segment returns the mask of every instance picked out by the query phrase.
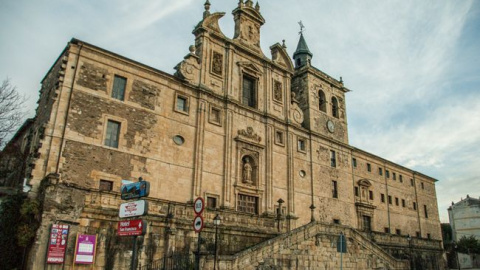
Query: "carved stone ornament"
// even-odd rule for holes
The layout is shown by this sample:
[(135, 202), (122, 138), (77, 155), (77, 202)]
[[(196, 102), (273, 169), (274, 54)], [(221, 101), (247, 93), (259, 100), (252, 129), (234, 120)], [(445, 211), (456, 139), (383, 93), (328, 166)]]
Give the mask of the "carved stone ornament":
[(282, 91), (282, 83), (278, 81), (275, 80), (274, 83), (273, 92), (273, 96), (276, 101), (280, 101), (281, 102), (283, 98)]
[(247, 127), (247, 129), (245, 130), (238, 130), (238, 135), (253, 140), (257, 142), (261, 142), (261, 137), (255, 133), (254, 132), (252, 127)]
[(198, 63), (198, 56), (197, 56), (192, 52), (186, 56), (182, 62), (181, 62), (176, 66), (175, 67), (176, 71), (175, 76), (193, 83), (200, 79), (198, 78), (200, 67)]
[(214, 51), (212, 55), (211, 65), (211, 69), (212, 73), (217, 74), (215, 75), (222, 76), (223, 74), (223, 55), (219, 53)]

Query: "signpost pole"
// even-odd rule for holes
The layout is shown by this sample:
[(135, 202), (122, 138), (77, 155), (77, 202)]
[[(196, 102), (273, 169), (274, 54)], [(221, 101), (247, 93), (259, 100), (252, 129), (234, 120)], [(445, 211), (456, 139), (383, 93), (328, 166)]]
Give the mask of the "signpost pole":
[(137, 253), (137, 236), (134, 236), (133, 243), (132, 259), (131, 262), (131, 270), (135, 270), (136, 266), (135, 268)]
[(201, 236), (201, 232), (198, 233), (198, 238), (197, 251), (195, 261), (195, 268), (196, 270), (200, 270), (200, 252)]

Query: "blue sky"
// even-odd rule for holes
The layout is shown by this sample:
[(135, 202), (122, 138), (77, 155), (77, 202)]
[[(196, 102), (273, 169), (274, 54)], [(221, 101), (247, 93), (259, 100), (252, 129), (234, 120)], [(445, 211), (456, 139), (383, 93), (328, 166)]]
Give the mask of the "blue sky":
[[(457, 201), (469, 194), (474, 197), (480, 197), (480, 45), (480, 1), (428, 0), (420, 1), (349, 0), (335, 1), (313, 0), (264, 0), (259, 3), (266, 22), (262, 29), (261, 45), (265, 54), (269, 55), (269, 46), (285, 38), (288, 51), (292, 56), (297, 44), (299, 27), (297, 22), (301, 20), (306, 28), (304, 35), (313, 55), (312, 64), (335, 78), (342, 76), (346, 86), (353, 91), (346, 96), (350, 141), (352, 145), (438, 179), (437, 192), (440, 216), (443, 222), (448, 222), (446, 209), (452, 201)], [(33, 116), (41, 80), (69, 40), (74, 37), (172, 74), (173, 68), (188, 52), (188, 46), (195, 42), (191, 32), (202, 16), (204, 0), (146, 0), (142, 1), (120, 0), (115, 1), (99, 0), (2, 0), (0, 4), (0, 79), (9, 78), (29, 99), (25, 110), (29, 116)], [(233, 19), (231, 13), (238, 1), (234, 0), (211, 0), (211, 11), (227, 12), (220, 24), (223, 31), (229, 37), (233, 37)]]

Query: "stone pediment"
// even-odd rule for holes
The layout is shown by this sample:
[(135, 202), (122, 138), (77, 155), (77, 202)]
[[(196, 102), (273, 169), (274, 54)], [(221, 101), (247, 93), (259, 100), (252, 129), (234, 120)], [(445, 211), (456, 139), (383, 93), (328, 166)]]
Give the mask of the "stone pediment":
[(361, 179), (357, 181), (357, 184), (360, 186), (368, 187), (372, 186), (371, 182), (369, 180), (365, 179)]
[(240, 67), (249, 71), (255, 74), (255, 75), (259, 75), (262, 74), (262, 71), (254, 64), (250, 62), (237, 62), (237, 63)]

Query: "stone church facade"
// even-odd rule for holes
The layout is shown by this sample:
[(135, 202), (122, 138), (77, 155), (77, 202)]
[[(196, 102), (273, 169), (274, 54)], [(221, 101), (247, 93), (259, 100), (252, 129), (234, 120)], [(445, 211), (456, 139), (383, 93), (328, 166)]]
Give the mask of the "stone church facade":
[[(130, 261), (131, 239), (115, 237), (122, 180), (136, 181), (141, 177), (150, 182), (149, 214), (143, 218), (148, 224), (147, 232), (140, 244), (139, 266), (165, 262), (177, 255), (192, 256), (197, 248), (197, 235), (192, 229), (193, 201), (198, 197), (204, 197), (207, 207), (204, 214), (206, 226), (202, 232), (200, 255), (203, 269), (213, 269), (212, 244), (215, 230), (212, 220), (217, 213), (221, 216), (218, 266), (222, 269), (332, 269), (339, 266), (339, 256), (334, 247), (339, 232), (345, 233), (351, 247), (344, 257), (346, 269), (372, 269), (377, 267), (404, 269), (421, 264), (424, 269), (442, 269), (442, 246), (435, 185), (437, 180), (349, 145), (346, 102), (347, 89), (344, 84), (311, 65), (312, 54), (302, 33), (293, 57), (288, 55), (285, 45), (277, 43), (270, 47), (271, 56), (267, 57), (260, 47), (261, 27), (265, 22), (258, 4), (241, 0), (233, 11), (235, 30), (233, 38), (225, 37), (217, 22), (226, 13), (210, 13), (210, 2), (206, 2), (203, 18), (193, 31), (195, 39), (186, 56), (175, 68), (177, 73), (171, 75), (76, 39), (72, 39), (43, 79), (35, 120), (30, 126), (28, 166), (25, 173), (32, 188), (30, 196), (39, 198), (43, 204), (42, 222), (29, 255), (28, 266), (44, 265), (49, 226), (54, 223), (71, 225), (71, 233), (95, 233), (99, 235), (95, 269), (128, 269)], [(74, 243), (68, 244), (65, 266), (71, 267)]]

